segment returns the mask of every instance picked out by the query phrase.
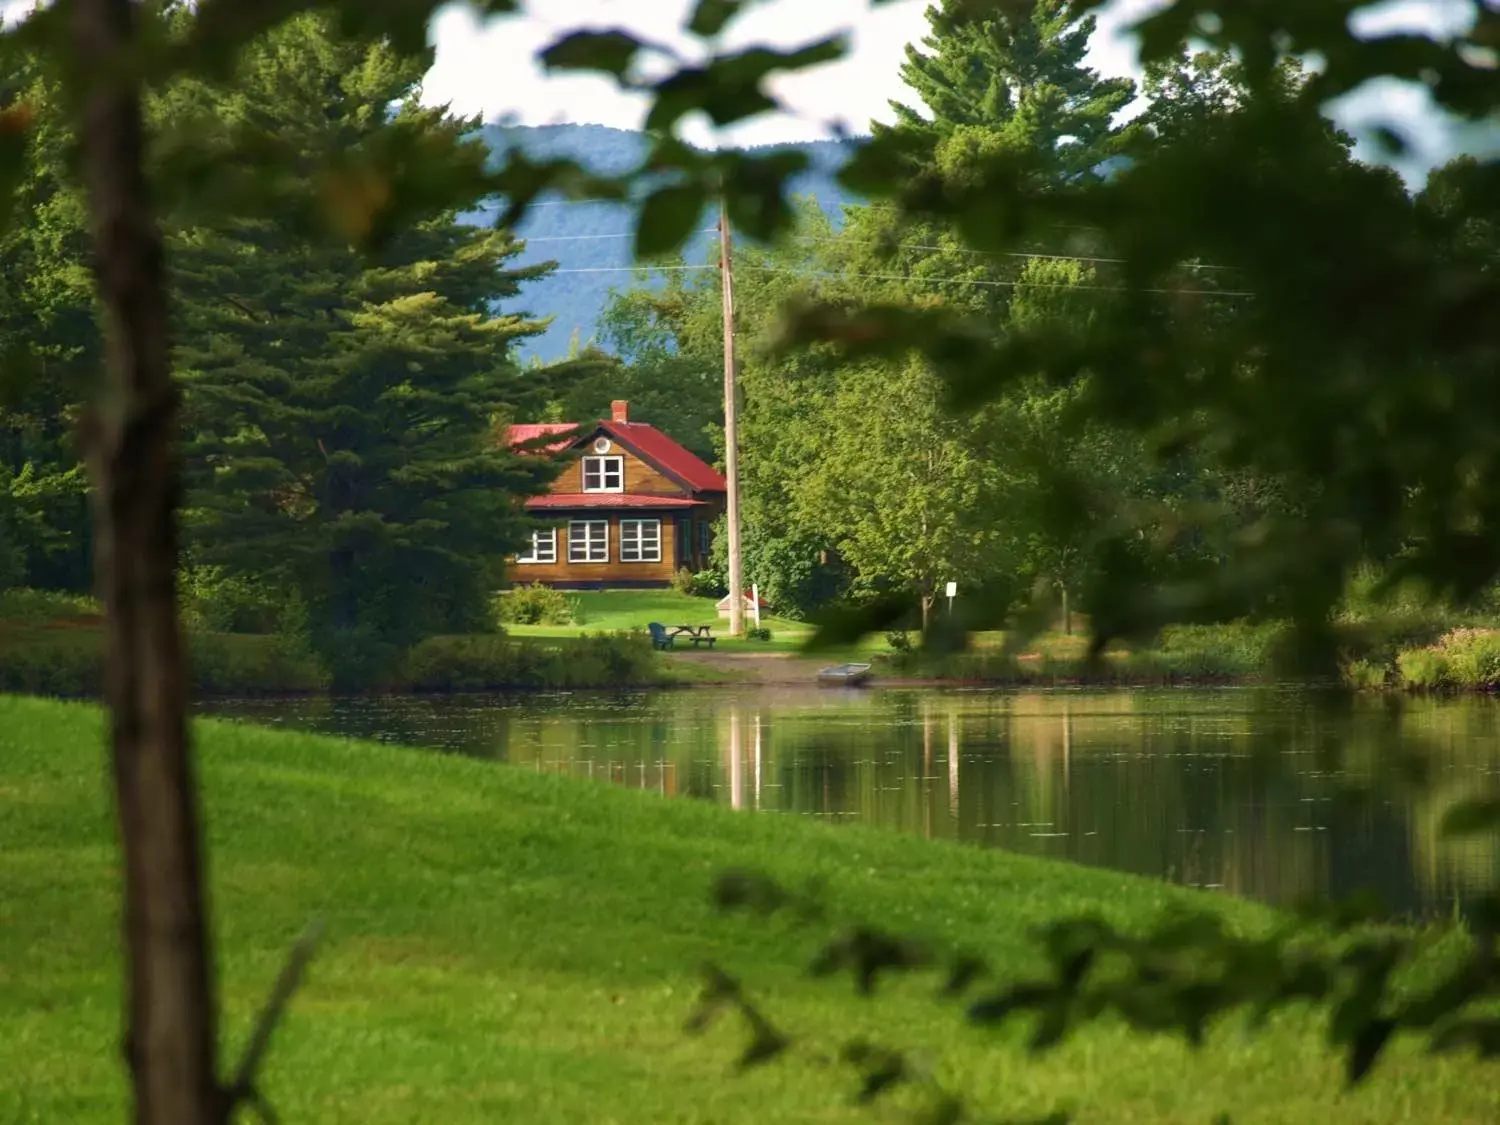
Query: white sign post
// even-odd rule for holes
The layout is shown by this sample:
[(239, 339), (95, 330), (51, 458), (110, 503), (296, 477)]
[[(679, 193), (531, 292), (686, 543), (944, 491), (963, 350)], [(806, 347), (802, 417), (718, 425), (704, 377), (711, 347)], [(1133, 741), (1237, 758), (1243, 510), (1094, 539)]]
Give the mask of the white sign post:
[(957, 585), (956, 581), (949, 581), (946, 585), (946, 596), (948, 600), (950, 616), (952, 614), (954, 601), (957, 591)]
[(752, 593), (753, 605), (752, 607), (754, 626), (758, 631), (761, 626), (760, 599), (758, 593), (758, 584), (752, 584)]

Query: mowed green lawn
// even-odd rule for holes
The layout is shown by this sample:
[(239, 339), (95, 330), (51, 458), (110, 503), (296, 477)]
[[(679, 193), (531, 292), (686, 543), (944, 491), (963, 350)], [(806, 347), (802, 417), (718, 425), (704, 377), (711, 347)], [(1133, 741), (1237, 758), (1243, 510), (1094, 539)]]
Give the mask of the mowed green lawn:
[[(744, 640), (729, 637), (728, 619), (719, 617), (715, 599), (692, 597), (670, 589), (657, 590), (612, 590), (567, 592), (582, 612), (579, 623), (563, 626), (508, 625), (506, 631), (516, 636), (560, 636), (591, 632), (643, 630), (652, 622), (658, 622), (670, 629), (678, 625), (711, 626), (716, 639), (715, 651), (792, 652), (812, 636), (813, 629), (805, 623), (764, 615), (761, 624), (772, 631), (773, 637), (770, 642)], [(747, 614), (746, 628), (753, 626), (753, 619)]]
[[(516, 636), (569, 636), (589, 632), (644, 630), (651, 622), (658, 622), (670, 629), (676, 625), (711, 626), (716, 637), (715, 651), (796, 653), (814, 635), (814, 626), (807, 622), (781, 618), (769, 613), (762, 616), (762, 625), (773, 632), (769, 642), (738, 639), (728, 636), (728, 620), (718, 616), (715, 599), (692, 597), (670, 589), (657, 590), (608, 590), (567, 592), (582, 611), (579, 623), (562, 626), (507, 625), (507, 632)], [(1033, 650), (1061, 658), (1082, 656), (1087, 638), (1080, 633), (1071, 637), (1053, 633), (1037, 639)], [(822, 654), (829, 659), (853, 658), (892, 651), (884, 635), (876, 634), (857, 644)], [(998, 632), (975, 633), (970, 642), (977, 648), (997, 648), (1004, 643), (1005, 634)], [(752, 619), (747, 615), (746, 628), (752, 626)]]
[[(683, 1033), (701, 961), (711, 957), (739, 975), (799, 1044), (817, 1046), (860, 1031), (927, 1051), (943, 1077), (976, 1094), (989, 1119), (1074, 1109), (1077, 1122), (1209, 1123), (1226, 1110), (1236, 1123), (1492, 1123), (1500, 1119), (1500, 1071), (1462, 1058), (1433, 1060), (1399, 1049), (1358, 1092), (1342, 1094), (1338, 1068), (1309, 1024), (1289, 1017), (1258, 1039), (1229, 1024), (1196, 1056), (1178, 1042), (1098, 1028), (1051, 1055), (1029, 1058), (1016, 1037), (965, 1029), (951, 1009), (931, 1003), (931, 980), (862, 1002), (841, 982), (810, 982), (803, 973), (812, 944), (777, 924), (717, 916), (706, 902), (715, 873), (731, 865), (757, 866), (793, 883), (824, 877), (834, 909), (986, 950), (1007, 973), (1034, 968), (1029, 927), (1064, 912), (1100, 911), (1120, 921), (1143, 921), (1190, 893), (1118, 874), (787, 817), (757, 815), (441, 755), (216, 723), (200, 724), (214, 913), (232, 1054), (291, 942), (312, 916), (327, 920), (326, 942), (272, 1050), (263, 1087), (285, 1123), (646, 1123), (893, 1122), (893, 1107), (854, 1107), (850, 1075), (801, 1049), (787, 1062), (742, 1075), (731, 1066), (743, 1034), (727, 1025), (698, 1040)], [(100, 713), (88, 707), (0, 695), (0, 1123), (126, 1121), (118, 1032), (117, 857), (108, 815)], [(1267, 914), (1227, 899), (1196, 898), (1256, 927)]]

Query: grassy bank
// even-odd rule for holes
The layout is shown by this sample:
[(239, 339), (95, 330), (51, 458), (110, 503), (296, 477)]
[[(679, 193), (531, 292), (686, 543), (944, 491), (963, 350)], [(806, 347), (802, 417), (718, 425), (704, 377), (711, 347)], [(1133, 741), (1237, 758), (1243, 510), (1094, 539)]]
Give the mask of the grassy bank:
[[(853, 1077), (802, 1052), (788, 1062), (740, 1076), (731, 1065), (744, 1037), (730, 1024), (696, 1040), (683, 1033), (704, 956), (737, 973), (799, 1043), (833, 1043), (860, 1032), (930, 1050), (941, 1074), (998, 1118), (1073, 1109), (1076, 1122), (1207, 1123), (1228, 1112), (1237, 1124), (1305, 1121), (1491, 1123), (1500, 1111), (1494, 1068), (1398, 1048), (1366, 1086), (1346, 1095), (1317, 1027), (1288, 1014), (1251, 1039), (1234, 1022), (1213, 1034), (1203, 1052), (1103, 1025), (1049, 1055), (1030, 1057), (1016, 1027), (999, 1034), (967, 1030), (924, 981), (861, 1002), (845, 984), (811, 982), (804, 973), (811, 945), (776, 925), (718, 916), (706, 904), (713, 876), (727, 866), (755, 866), (795, 885), (824, 878), (832, 908), (985, 952), (1010, 975), (1039, 967), (1029, 928), (1058, 914), (1096, 912), (1124, 925), (1147, 922), (1172, 903), (1210, 904), (1243, 930), (1266, 923), (1265, 910), (1108, 872), (808, 821), (755, 815), (436, 755), (217, 723), (198, 725), (229, 1048), (237, 1051), (291, 941), (314, 914), (327, 920), (326, 943), (272, 1048), (263, 1088), (284, 1121), (409, 1125), (413, 1122), (879, 1122), (892, 1111), (852, 1105)], [(100, 714), (86, 706), (0, 696), (0, 796), (5, 801), (0, 867), (0, 1121), (119, 1122), (126, 1114), (118, 1045), (117, 860), (104, 788)]]
[(1248, 683), (1272, 679), (1276, 674), (1275, 652), (1280, 632), (1273, 626), (1226, 625), (1209, 627), (1175, 627), (1164, 630), (1154, 646), (1137, 648), (1115, 645), (1096, 663), (1087, 661), (1087, 636), (1050, 633), (1036, 638), (1017, 653), (1006, 652), (1004, 633), (976, 634), (965, 651), (945, 654), (921, 651), (873, 653), (873, 658), (884, 674), (916, 680), (935, 680), (983, 685), (1039, 687), (1069, 685), (1110, 686), (1152, 686), (1177, 683), (1188, 684)]
[[(513, 690), (667, 686), (705, 679), (703, 670), (653, 654), (645, 637), (607, 635), (560, 638), (514, 638), (491, 636), (429, 638), (405, 653), (398, 666), (365, 688), (377, 692), (435, 692), (469, 690)], [(272, 636), (207, 633), (188, 634), (190, 681), (197, 696), (312, 693), (328, 690), (331, 679), (326, 669), (303, 647)], [(66, 697), (95, 698), (101, 693), (103, 633), (97, 622), (30, 624), (0, 622), (0, 690)]]

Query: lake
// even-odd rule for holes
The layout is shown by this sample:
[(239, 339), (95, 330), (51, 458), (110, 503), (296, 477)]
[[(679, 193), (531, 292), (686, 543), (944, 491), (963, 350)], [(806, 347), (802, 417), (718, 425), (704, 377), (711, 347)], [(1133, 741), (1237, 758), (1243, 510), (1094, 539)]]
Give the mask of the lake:
[(1492, 841), (1443, 842), (1437, 826), (1450, 804), (1500, 785), (1500, 705), (1488, 698), (1450, 700), (1356, 699), (1287, 688), (1102, 692), (758, 688), (641, 693), (213, 701), (203, 711), (246, 720), (401, 744), (733, 806), (750, 814), (791, 813), (1101, 865), (1286, 905), (1306, 897), (1373, 889), (1395, 910), (1438, 914), (1496, 880), (1500, 850)]

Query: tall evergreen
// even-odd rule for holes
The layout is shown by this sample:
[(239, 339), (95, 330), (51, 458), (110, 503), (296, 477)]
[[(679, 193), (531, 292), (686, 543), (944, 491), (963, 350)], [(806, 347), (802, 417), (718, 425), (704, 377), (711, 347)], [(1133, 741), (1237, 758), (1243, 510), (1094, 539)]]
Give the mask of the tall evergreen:
[(1048, 171), (1059, 178), (1089, 176), (1114, 153), (1119, 133), (1113, 119), (1135, 97), (1135, 84), (1127, 78), (1103, 78), (1086, 65), (1085, 57), (1097, 24), (1093, 16), (1075, 20), (1068, 0), (1036, 0), (1029, 14), (1009, 9), (976, 14), (969, 0), (941, 0), (926, 13), (931, 32), (919, 46), (909, 45), (901, 76), (928, 111), (892, 101), (897, 118), (896, 128), (950, 138), (968, 128), (997, 133), (1004, 142), (1049, 154)]
[[(982, 11), (962, 0), (939, 0), (926, 12), (930, 31), (920, 44), (910, 45), (900, 75), (915, 97), (910, 103), (892, 101), (896, 123), (872, 126), (877, 137), (902, 136), (914, 176), (939, 172), (944, 178), (962, 180), (987, 159), (1003, 155), (1022, 155), (1034, 168), (1040, 186), (1086, 181), (1101, 174), (1101, 166), (1123, 148), (1129, 127), (1116, 127), (1115, 117), (1136, 95), (1130, 79), (1102, 78), (1084, 62), (1096, 24), (1092, 16), (1076, 21), (1066, 0), (1035, 0), (1028, 12), (1016, 6)], [(920, 295), (971, 311), (995, 325), (1004, 319), (1013, 287), (1020, 278), (1021, 259), (972, 253), (950, 226), (931, 222), (900, 221), (880, 209), (852, 215), (850, 225), (863, 233), (847, 246), (847, 268), (855, 272), (892, 275)], [(1048, 253), (1098, 253), (1092, 242), (1077, 232), (1055, 231), (1046, 240), (1016, 247)]]
[[(546, 377), (522, 374), (511, 355), (514, 342), (543, 328), (532, 320), (491, 311), (548, 267), (506, 268), (519, 247), (507, 233), (468, 227), (448, 213), (428, 216), (368, 258), (272, 217), (193, 217), (174, 233), (180, 371), (187, 388), (191, 542), (202, 560), (292, 584), (309, 606), (314, 640), (338, 665), (431, 632), (471, 627), (504, 555), (519, 544), (527, 526), (516, 501), (544, 488), (549, 469), (537, 458), (517, 458), (500, 439), (504, 417), (538, 408), (549, 389)], [(473, 126), (417, 105), (414, 97), (426, 59), (397, 57), (387, 46), (337, 40), (315, 17), (294, 20), (246, 53), (235, 97), (221, 107), (227, 119), (251, 123), (308, 158), (379, 142), (382, 131), (397, 127), (462, 134)], [(217, 107), (218, 93), (204, 87), (187, 95)]]
[(0, 587), (16, 584), (80, 590), (90, 587), (92, 575), (85, 476), (75, 451), (72, 431), (78, 405), (88, 393), (101, 356), (81, 196), (70, 181), (67, 159), (68, 138), (56, 83), (30, 55), (12, 52), (0, 54), (0, 109), (15, 101), (27, 106), (33, 123), (19, 166), (2, 170), (18, 184), (11, 222), (0, 221)]

